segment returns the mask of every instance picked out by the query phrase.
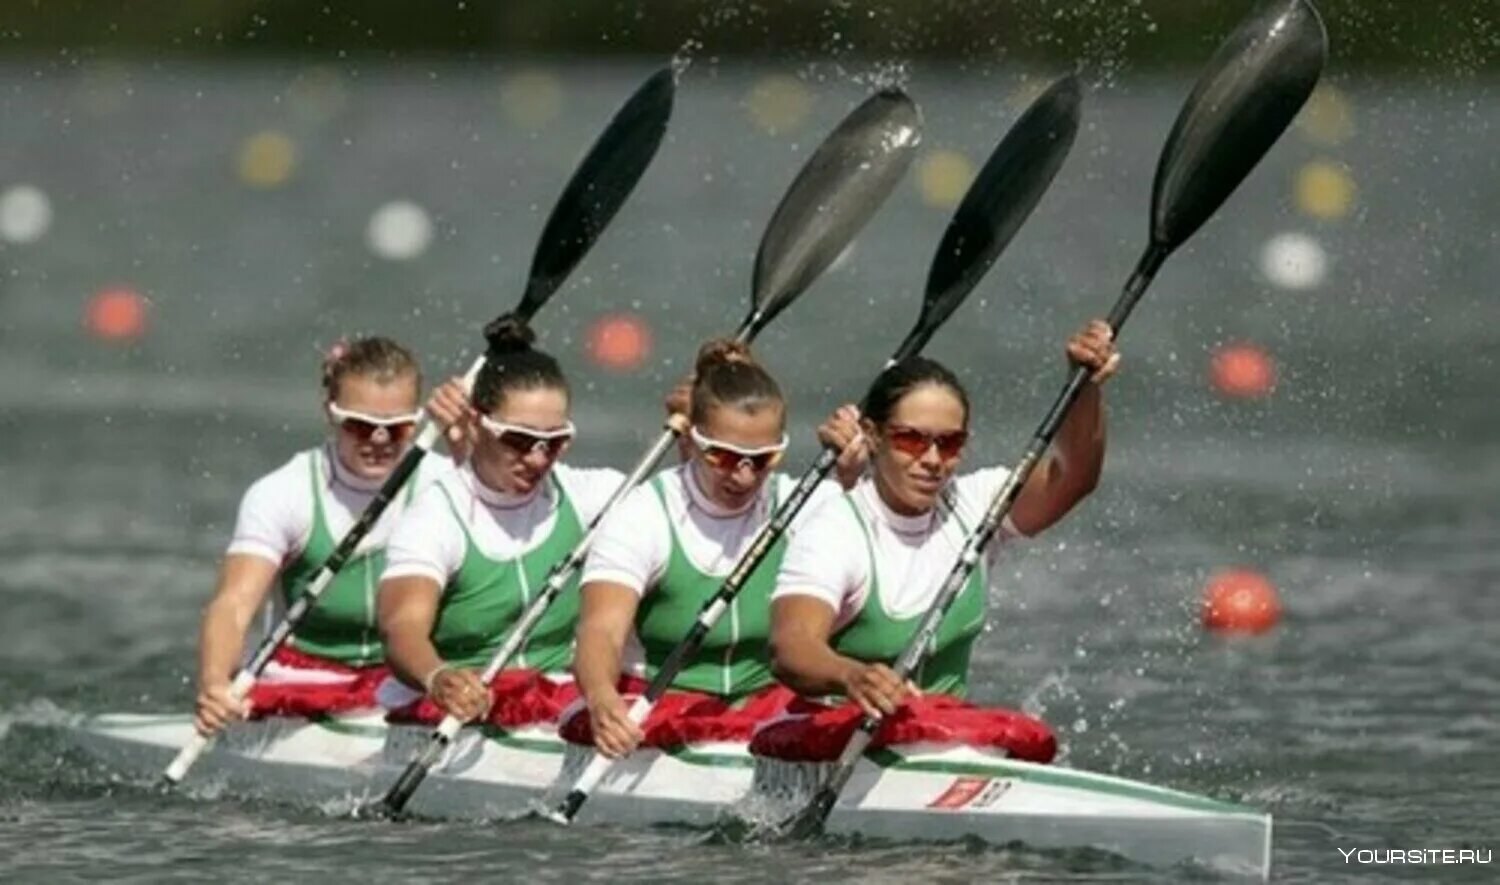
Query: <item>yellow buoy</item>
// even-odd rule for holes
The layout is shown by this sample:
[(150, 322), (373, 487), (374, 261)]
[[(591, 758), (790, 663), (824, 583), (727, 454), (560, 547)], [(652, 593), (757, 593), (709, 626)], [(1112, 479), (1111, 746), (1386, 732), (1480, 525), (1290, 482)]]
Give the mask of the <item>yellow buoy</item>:
[(544, 126), (560, 115), (563, 97), (563, 88), (557, 77), (542, 71), (527, 71), (509, 77), (501, 86), (501, 108), (509, 121), (523, 128), (536, 130)]
[(1303, 166), (1296, 175), (1295, 196), (1298, 207), (1305, 213), (1313, 217), (1326, 220), (1337, 220), (1347, 217), (1355, 202), (1356, 186), (1349, 172), (1339, 165), (1326, 161), (1314, 161)]
[(748, 112), (753, 123), (762, 130), (772, 135), (790, 132), (801, 126), (808, 116), (813, 102), (812, 96), (802, 82), (793, 77), (785, 75), (773, 75), (761, 79), (752, 89), (747, 98)]
[(240, 149), (237, 164), (238, 175), (245, 184), (258, 188), (273, 188), (283, 185), (290, 177), (296, 162), (296, 148), (290, 138), (279, 131), (267, 130), (258, 133), (245, 140)]
[(917, 183), (922, 200), (931, 207), (950, 209), (956, 207), (967, 190), (976, 173), (972, 163), (964, 154), (948, 149), (936, 149), (928, 153), (919, 161)]
[(1355, 126), (1352, 107), (1345, 94), (1333, 86), (1321, 85), (1314, 91), (1296, 120), (1296, 127), (1303, 136), (1315, 144), (1326, 146), (1335, 146), (1345, 141), (1354, 134)]

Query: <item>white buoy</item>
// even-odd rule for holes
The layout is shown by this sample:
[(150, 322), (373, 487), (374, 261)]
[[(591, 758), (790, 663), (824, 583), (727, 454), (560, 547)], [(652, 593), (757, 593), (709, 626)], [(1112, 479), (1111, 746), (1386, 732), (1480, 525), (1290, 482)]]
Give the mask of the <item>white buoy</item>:
[(396, 200), (381, 206), (371, 217), (366, 234), (368, 247), (377, 256), (390, 260), (409, 260), (422, 254), (429, 247), (433, 234), (433, 227), (428, 215), (421, 206), (407, 200)]
[(35, 242), (45, 234), (50, 226), (53, 215), (50, 201), (44, 192), (35, 186), (23, 184), (9, 188), (0, 197), (0, 238), (10, 243), (23, 244)]
[(1288, 232), (1273, 237), (1262, 248), (1260, 258), (1260, 270), (1272, 283), (1283, 288), (1297, 290), (1306, 290), (1318, 287), (1326, 279), (1328, 268), (1328, 257), (1323, 247), (1312, 237), (1302, 233)]

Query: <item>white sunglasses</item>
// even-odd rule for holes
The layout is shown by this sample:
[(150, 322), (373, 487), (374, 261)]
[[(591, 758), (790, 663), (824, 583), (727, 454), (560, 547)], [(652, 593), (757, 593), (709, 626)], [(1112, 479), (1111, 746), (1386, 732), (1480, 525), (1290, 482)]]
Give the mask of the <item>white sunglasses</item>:
[(393, 441), (402, 441), (411, 435), (423, 414), (421, 410), (393, 416), (379, 416), (342, 408), (330, 400), (326, 406), (331, 419), (343, 429), (363, 441), (381, 444)]
[(479, 420), (482, 427), (497, 441), (517, 452), (523, 454), (544, 450), (549, 456), (556, 457), (576, 434), (576, 428), (570, 420), (563, 427), (552, 430), (540, 430), (535, 428), (501, 422), (486, 415), (480, 415)]
[(705, 462), (716, 469), (729, 474), (744, 465), (758, 473), (773, 467), (781, 461), (790, 440), (785, 433), (776, 444), (752, 448), (748, 448), (707, 437), (694, 425), (689, 432), (690, 438), (702, 454)]

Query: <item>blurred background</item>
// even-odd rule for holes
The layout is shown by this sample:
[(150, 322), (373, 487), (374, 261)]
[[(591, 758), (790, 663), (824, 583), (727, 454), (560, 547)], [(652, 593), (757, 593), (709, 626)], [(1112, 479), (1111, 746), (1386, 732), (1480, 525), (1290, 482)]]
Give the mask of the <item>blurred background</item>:
[[(0, 849), (58, 840), (47, 860), (1, 851), (0, 874), (50, 880), (109, 867), (121, 875), (234, 879), (274, 873), (374, 880), (444, 864), (454, 877), (545, 858), (559, 877), (605, 877), (651, 865), (657, 878), (837, 876), (868, 868), (899, 879), (1119, 873), (1107, 858), (1006, 849), (823, 845), (773, 852), (723, 845), (689, 851), (694, 835), (510, 830), (370, 826), (246, 797), (164, 799), (91, 764), (49, 728), (88, 711), (181, 709), (189, 703), (197, 623), (244, 488), (323, 434), (317, 373), (322, 351), (343, 334), (390, 333), (418, 351), (430, 380), (458, 371), (481, 343), (480, 327), (519, 299), (537, 233), (569, 173), (620, 102), (658, 66), (686, 61), (669, 136), (636, 193), (536, 325), (576, 382), (577, 464), (630, 464), (659, 426), (661, 394), (684, 373), (701, 338), (731, 332), (747, 308), (754, 248), (779, 198), (817, 141), (875, 87), (899, 83), (922, 105), (926, 136), (911, 174), (848, 255), (763, 335), (757, 349), (793, 397), (794, 472), (814, 454), (810, 427), (836, 403), (856, 399), (913, 319), (933, 248), (972, 175), (1030, 99), (1058, 74), (1077, 70), (1086, 82), (1085, 125), (1066, 167), (1026, 228), (928, 351), (961, 373), (975, 395), (974, 466), (1014, 461), (1063, 380), (1062, 340), (1109, 307), (1144, 244), (1155, 158), (1198, 69), (1250, 4), (1215, 0), (1015, 0), (1011, 2), (332, 2), (0, 1), (0, 821)], [(1024, 705), (1059, 728), (1066, 762), (1255, 804), (1277, 815), (1277, 872), (1290, 880), (1362, 879), (1335, 848), (1491, 848), (1500, 829), (1500, 646), (1494, 641), (1500, 579), (1500, 402), (1495, 389), (1500, 263), (1500, 17), (1492, 1), (1323, 0), (1333, 55), (1324, 81), (1291, 131), (1214, 219), (1168, 263), (1122, 337), (1125, 367), (1110, 387), (1111, 447), (1104, 485), (1069, 521), (1011, 553), (991, 592), (995, 615), (980, 657), (981, 700)], [(1262, 617), (1206, 629), (1204, 597), (1246, 587), (1284, 612)]]

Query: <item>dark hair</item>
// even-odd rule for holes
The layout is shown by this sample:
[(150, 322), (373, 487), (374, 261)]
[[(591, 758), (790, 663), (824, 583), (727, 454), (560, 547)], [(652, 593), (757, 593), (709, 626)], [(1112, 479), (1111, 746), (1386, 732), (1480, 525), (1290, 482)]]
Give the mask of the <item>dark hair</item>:
[(785, 411), (785, 399), (778, 385), (768, 372), (755, 361), (747, 344), (728, 339), (715, 339), (707, 342), (701, 347), (697, 357), (691, 396), (691, 420), (696, 425), (705, 421), (710, 410), (717, 407), (731, 407), (753, 414), (762, 408), (774, 405)]
[(421, 385), (421, 373), (416, 359), (410, 351), (390, 338), (369, 335), (349, 341), (342, 339), (329, 348), (323, 359), (321, 383), (330, 400), (337, 398), (342, 380), (349, 375), (370, 377), (383, 385), (396, 378), (409, 375), (415, 378), (419, 390)]
[(485, 330), (488, 346), (485, 364), (476, 381), (471, 397), (472, 405), (482, 413), (490, 412), (500, 405), (506, 393), (511, 391), (548, 388), (561, 390), (565, 395), (570, 395), (569, 386), (557, 361), (550, 355), (532, 347), (536, 335), (523, 318), (508, 313), (489, 324)]
[(914, 356), (888, 367), (876, 378), (866, 395), (864, 403), (864, 416), (878, 426), (885, 426), (900, 400), (921, 386), (931, 385), (945, 387), (954, 393), (963, 407), (965, 427), (967, 426), (970, 410), (969, 400), (966, 391), (955, 374), (939, 362), (920, 356)]

